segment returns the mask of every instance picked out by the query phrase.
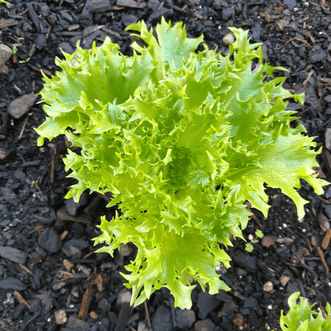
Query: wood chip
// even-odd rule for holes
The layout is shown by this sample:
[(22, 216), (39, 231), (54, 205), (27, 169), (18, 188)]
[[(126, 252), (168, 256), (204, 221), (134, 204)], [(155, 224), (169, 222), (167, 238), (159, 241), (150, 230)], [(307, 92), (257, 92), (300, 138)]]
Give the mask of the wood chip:
[(146, 7), (146, 3), (139, 1), (139, 2), (132, 0), (117, 0), (117, 5), (120, 6), (134, 8), (144, 8)]
[(51, 72), (45, 69), (41, 69), (34, 66), (30, 64), (28, 64), (33, 70), (41, 72), (48, 76), (51, 76), (52, 75)]
[(110, 35), (114, 36), (121, 40), (122, 38), (122, 36), (118, 33), (104, 27), (103, 27), (100, 29)]
[(68, 230), (66, 230), (62, 233), (61, 238), (62, 242), (68, 234), (69, 233)]
[(30, 305), (29, 305), (18, 291), (14, 291), (14, 295), (17, 300), (18, 300), (20, 304), (24, 304), (26, 306), (30, 309), (31, 309)]
[(311, 70), (308, 75), (304, 82), (303, 81), (302, 87), (306, 87), (304, 86), (306, 85), (313, 74), (314, 72), (314, 70)]
[(87, 317), (89, 308), (93, 295), (93, 285), (94, 281), (91, 281), (88, 286), (83, 296), (83, 297), (80, 309), (78, 316), (81, 320), (85, 321)]
[(0, 29), (5, 29), (3, 28), (9, 27), (15, 25), (19, 24), (17, 23), (19, 22), (13, 19), (1, 19), (0, 22)]
[(331, 237), (331, 229), (329, 229), (326, 233), (323, 239), (321, 246), (325, 251), (329, 245)]
[(290, 243), (291, 243), (295, 240), (291, 238), (279, 238), (275, 240), (277, 241), (275, 242), (283, 244)]
[(84, 223), (89, 224), (93, 221), (92, 220), (90, 217), (86, 216), (82, 216), (74, 217), (69, 214), (65, 209), (59, 209), (57, 213), (57, 215), (60, 219), (61, 220), (66, 221), (70, 221)]
[(324, 257), (323, 253), (320, 247), (317, 247), (317, 250), (321, 260), (326, 270), (326, 273), (329, 273), (329, 269)]
[(99, 273), (95, 278), (95, 283), (97, 286), (99, 292), (102, 292), (103, 290), (103, 279), (101, 275)]

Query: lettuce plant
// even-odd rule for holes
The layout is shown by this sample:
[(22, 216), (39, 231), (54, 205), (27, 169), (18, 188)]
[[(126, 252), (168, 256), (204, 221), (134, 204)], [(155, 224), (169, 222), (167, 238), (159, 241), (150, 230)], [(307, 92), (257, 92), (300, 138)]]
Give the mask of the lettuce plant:
[(325, 183), (314, 175), (312, 168), (317, 166), (314, 139), (301, 134), (305, 132), (303, 125), (291, 128), (294, 112), (286, 111), (287, 97), (303, 103), (304, 95), (293, 95), (282, 87), (285, 77), (273, 78), (273, 70), (278, 69), (262, 63), (261, 44), (250, 44), (247, 31), (231, 28), (236, 40), (229, 48), (229, 53), (225, 56), (203, 44), (203, 51), (196, 51), (204, 37), (188, 38), (181, 22), (172, 26), (163, 19), (156, 29), (157, 39), (143, 22), (130, 25), (126, 30), (134, 30), (145, 46), (132, 43), (133, 56), (125, 56), (119, 52), (119, 46), (106, 38), (102, 46), (93, 45), (91, 50), (84, 50), (79, 45), (72, 55), (64, 53), (65, 60), (56, 59), (56, 64), (63, 69), (50, 79), (44, 76), (45, 85), (41, 93), (44, 109), (48, 115), (46, 121), (36, 130), (39, 135), (38, 146), (42, 145), (45, 137), (51, 139), (64, 133), (73, 146), (81, 148), (79, 154), (69, 150), (65, 160), (66, 170), (72, 170), (69, 176), (78, 180), (65, 197), (77, 200), (85, 189), (101, 193), (112, 192), (112, 199), (108, 206), (118, 205), (120, 211), (109, 222), (102, 216), (100, 228), (103, 234), (94, 239), (96, 244), (106, 244), (97, 252), (108, 252), (112, 255), (121, 243), (133, 243), (137, 248), (136, 258), (126, 268), (129, 273), (122, 276), (129, 282), (125, 285), (133, 290), (132, 303), (140, 304), (156, 290), (166, 286), (173, 294), (176, 306), (188, 309), (191, 305), (192, 280), (198, 282), (204, 291), (207, 284), (211, 293), (216, 293), (221, 289), (230, 290), (215, 271), (215, 266), (230, 267), (230, 258), (223, 249), (232, 244), (228, 236), (241, 237), (250, 215), (244, 203), (248, 201), (267, 216), (268, 208), (264, 184), (282, 189), (297, 205), (299, 219), (303, 218), (305, 201), (295, 190), (300, 187), (300, 179), (307, 180), (320, 195)]
[(295, 292), (290, 296), (288, 300), (288, 304), (290, 308), (286, 316), (281, 310), (280, 324), (282, 331), (331, 331), (331, 311), (329, 303), (327, 303), (326, 308), (326, 318), (324, 318), (321, 311), (317, 313), (311, 309), (317, 304), (315, 303), (310, 306), (306, 299), (300, 297), (300, 301), (298, 304), (297, 301), (300, 295), (300, 292)]

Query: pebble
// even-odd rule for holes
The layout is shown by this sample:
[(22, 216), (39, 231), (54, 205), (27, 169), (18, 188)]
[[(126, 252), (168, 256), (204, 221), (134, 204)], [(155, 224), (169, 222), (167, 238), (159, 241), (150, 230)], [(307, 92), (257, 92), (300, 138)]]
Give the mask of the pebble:
[(182, 329), (191, 328), (193, 324), (196, 320), (195, 314), (193, 310), (183, 310), (178, 308), (175, 310), (176, 320), (178, 328)]
[(35, 102), (36, 99), (34, 93), (30, 93), (32, 94), (28, 94), (16, 99), (12, 102), (10, 104), (7, 111), (9, 115), (16, 119), (18, 119), (28, 112)]
[(227, 33), (223, 38), (223, 44), (227, 46), (231, 44), (235, 41), (234, 35), (231, 33)]
[(331, 148), (331, 128), (328, 128), (325, 132), (325, 146), (330, 152)]
[(121, 243), (120, 246), (120, 251), (119, 251), (121, 256), (124, 257), (128, 256), (130, 255), (132, 251), (131, 247), (127, 244), (125, 244)]
[(291, 278), (291, 277), (285, 274), (282, 274), (279, 280), (283, 288), (284, 287), (285, 287), (287, 283), (288, 283)]
[(124, 289), (119, 292), (118, 297), (116, 302), (116, 306), (120, 306), (126, 303), (130, 303), (132, 295), (130, 290), (129, 292), (127, 289)]
[(62, 245), (62, 241), (59, 235), (55, 232), (53, 228), (46, 228), (43, 232), (39, 238), (39, 245), (46, 250), (52, 253), (56, 253), (61, 250)]
[(195, 324), (195, 331), (214, 331), (215, 327), (215, 325), (210, 319), (206, 319), (206, 320), (199, 321), (196, 323)]
[(318, 217), (318, 220), (321, 230), (324, 232), (328, 231), (330, 228), (330, 224), (328, 219), (324, 214), (320, 213)]
[(65, 323), (67, 322), (67, 318), (66, 313), (64, 310), (60, 309), (58, 310), (56, 310), (54, 314), (55, 316), (55, 320), (56, 324), (60, 325)]
[(271, 281), (267, 281), (263, 286), (263, 291), (268, 292), (274, 291), (273, 290), (273, 283)]
[(0, 66), (2, 66), (6, 64), (6, 63), (9, 59), (12, 56), (13, 52), (11, 48), (4, 44), (0, 44)]

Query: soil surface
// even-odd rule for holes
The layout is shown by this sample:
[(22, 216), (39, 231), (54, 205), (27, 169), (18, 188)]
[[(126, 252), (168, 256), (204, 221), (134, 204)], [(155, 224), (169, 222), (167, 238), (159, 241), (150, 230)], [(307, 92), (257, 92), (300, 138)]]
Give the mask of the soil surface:
[[(58, 69), (54, 61), (55, 56), (62, 56), (60, 49), (72, 53), (78, 39), (86, 50), (91, 47), (93, 39), (99, 46), (107, 35), (120, 46), (123, 53), (132, 54), (130, 47), (132, 39), (125, 30), (125, 26), (143, 19), (154, 28), (163, 16), (173, 22), (183, 21), (190, 37), (198, 37), (202, 32), (209, 47), (227, 50), (222, 40), (232, 26), (249, 29), (253, 42), (263, 42), (264, 59), (274, 66), (284, 66), (290, 71), (277, 73), (288, 78), (283, 86), (295, 93), (307, 92), (304, 106), (290, 102), (287, 109), (298, 111), (300, 118), (295, 124), (301, 122), (323, 151), (320, 159), (319, 177), (331, 180), (331, 57), (331, 23), (330, 2), (325, 0), (225, 0), (150, 0), (55, 0), (33, 1), (11, 0), (9, 5), (0, 4), (0, 269), (0, 330), (10, 331), (31, 330), (93, 330), (146, 330), (152, 326), (155, 331), (178, 330), (279, 330), (279, 316), (282, 309), (287, 310), (287, 297), (296, 290), (322, 309), (331, 299), (331, 287), (329, 267), (331, 263), (330, 241), (331, 187), (327, 187), (324, 196), (316, 196), (309, 185), (303, 183), (300, 194), (309, 201), (303, 221), (299, 223), (294, 204), (278, 190), (267, 189), (271, 207), (268, 219), (255, 211), (244, 234), (249, 242), (255, 242), (253, 252), (247, 253), (244, 240), (236, 240), (229, 253), (233, 260), (231, 269), (222, 271), (222, 278), (233, 290), (212, 296), (197, 287), (193, 292), (193, 305), (191, 310), (175, 309), (173, 299), (167, 290), (156, 291), (146, 305), (130, 308), (130, 291), (123, 286), (124, 281), (120, 274), (129, 260), (134, 257), (134, 247), (126, 246), (113, 258), (105, 254), (95, 254), (91, 239), (97, 235), (100, 215), (114, 212), (105, 208), (108, 197), (84, 193), (79, 203), (63, 199), (72, 182), (66, 176), (62, 160), (66, 152), (66, 143), (63, 138), (56, 139), (40, 148), (36, 145), (37, 136), (34, 129), (44, 121), (45, 115), (37, 95), (43, 87), (42, 72), (48, 77)], [(262, 230), (264, 239), (256, 238), (255, 230)]]

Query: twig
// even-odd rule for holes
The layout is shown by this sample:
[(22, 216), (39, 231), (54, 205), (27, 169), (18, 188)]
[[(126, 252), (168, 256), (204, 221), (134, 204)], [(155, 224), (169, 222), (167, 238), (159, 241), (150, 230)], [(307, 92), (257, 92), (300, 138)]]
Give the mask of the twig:
[(321, 260), (326, 270), (327, 275), (329, 273), (329, 269), (324, 257), (323, 253), (320, 247), (317, 247), (317, 250)]
[(25, 119), (25, 120), (21, 129), (20, 136), (19, 134), (18, 140), (20, 140), (21, 139), (27, 123), (29, 117), (28, 115)]
[(305, 86), (311, 77), (314, 72), (314, 70), (311, 70), (308, 75), (308, 76), (303, 83), (302, 86), (305, 87)]
[(151, 322), (149, 316), (147, 304), (146, 300), (144, 303), (146, 317), (147, 321), (147, 325), (148, 329), (151, 329), (152, 327)]

